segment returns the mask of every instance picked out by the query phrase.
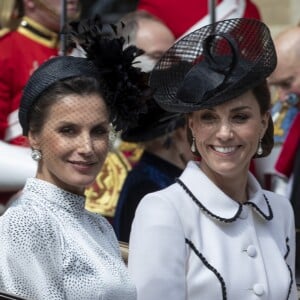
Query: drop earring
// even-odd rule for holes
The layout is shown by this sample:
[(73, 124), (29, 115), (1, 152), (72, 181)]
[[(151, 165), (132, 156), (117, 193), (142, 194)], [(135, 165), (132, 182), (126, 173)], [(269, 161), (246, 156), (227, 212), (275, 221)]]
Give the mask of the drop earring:
[(194, 152), (196, 152), (196, 146), (195, 142), (195, 138), (193, 135), (192, 140), (191, 151)]
[(262, 141), (262, 139), (259, 140), (258, 148), (256, 153), (258, 154), (256, 155), (260, 155), (259, 156), (263, 154)]
[(35, 161), (40, 161), (42, 157), (42, 153), (39, 151), (41, 150), (33, 149), (31, 155), (32, 159)]

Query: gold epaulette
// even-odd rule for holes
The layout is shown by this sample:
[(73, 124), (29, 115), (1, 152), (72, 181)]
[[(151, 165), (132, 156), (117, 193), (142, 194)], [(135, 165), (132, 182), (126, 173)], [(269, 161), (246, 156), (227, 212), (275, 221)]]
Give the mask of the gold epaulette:
[(0, 38), (3, 37), (11, 31), (11, 29), (7, 28), (3, 28), (1, 29), (0, 30)]

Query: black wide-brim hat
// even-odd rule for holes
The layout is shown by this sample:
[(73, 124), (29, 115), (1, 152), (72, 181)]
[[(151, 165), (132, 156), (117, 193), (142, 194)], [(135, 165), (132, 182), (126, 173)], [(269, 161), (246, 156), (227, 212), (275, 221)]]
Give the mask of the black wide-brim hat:
[(276, 51), (268, 27), (263, 23), (254, 19), (240, 18), (236, 19), (230, 19), (214, 23), (201, 28), (187, 35), (177, 42), (164, 54), (151, 73), (150, 78), (150, 85), (154, 92), (154, 97), (157, 103), (164, 109), (171, 112), (187, 113), (201, 109), (216, 106), (241, 95), (262, 83), (275, 69), (277, 62)]
[(99, 76), (97, 69), (92, 62), (80, 57), (66, 56), (62, 56), (50, 59), (41, 65), (31, 76), (24, 89), (20, 104), (19, 113), (19, 120), (23, 131), (23, 135), (28, 135), (29, 127), (29, 115), (33, 105), (42, 94), (42, 93), (50, 88), (57, 81), (79, 76), (89, 76), (94, 77)]

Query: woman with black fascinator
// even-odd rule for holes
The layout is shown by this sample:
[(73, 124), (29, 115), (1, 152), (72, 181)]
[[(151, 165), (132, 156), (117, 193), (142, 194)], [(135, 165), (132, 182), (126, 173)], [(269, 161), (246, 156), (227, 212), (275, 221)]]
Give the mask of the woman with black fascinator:
[(116, 36), (113, 31), (103, 34), (101, 23), (97, 20), (72, 24), (71, 33), (74, 39), (86, 52), (88, 58), (70, 57), (59, 57), (51, 59), (45, 63), (34, 72), (24, 90), (19, 112), (19, 121), (32, 149), (32, 158), (38, 162), (38, 170), (35, 178), (29, 178), (20, 196), (0, 219), (0, 243), (1, 247), (0, 266), (0, 290), (31, 300), (78, 299), (115, 299), (136, 299), (136, 290), (128, 275), (120, 254), (118, 242), (111, 227), (103, 217), (86, 211), (84, 207), (84, 191), (86, 186), (92, 183), (99, 172), (108, 152), (111, 127), (118, 131), (133, 122), (143, 110), (143, 104), (147, 97), (148, 89), (144, 83), (139, 69), (133, 67), (132, 62), (141, 52), (133, 46), (123, 50), (124, 39)]
[(167, 111), (187, 114), (188, 135), (193, 153), (200, 158), (196, 161), (190, 161), (176, 183), (160, 191), (146, 195), (141, 201), (136, 211), (129, 242), (129, 271), (137, 287), (138, 300), (163, 299), (182, 300), (207, 299), (211, 300), (262, 299), (297, 299), (295, 279), (295, 240), (294, 215), (288, 199), (263, 189), (249, 170), (250, 160), (268, 155), (273, 147), (273, 124), (269, 114), (271, 97), (265, 80), (276, 67), (276, 54), (269, 30), (265, 24), (253, 19), (230, 19), (206, 26), (191, 33), (177, 42), (165, 53), (152, 72), (150, 82), (157, 103)]

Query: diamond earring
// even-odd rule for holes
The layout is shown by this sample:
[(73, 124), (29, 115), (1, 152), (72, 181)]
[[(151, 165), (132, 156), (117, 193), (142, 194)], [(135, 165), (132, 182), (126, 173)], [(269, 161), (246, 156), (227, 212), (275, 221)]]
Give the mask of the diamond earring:
[(31, 155), (32, 159), (35, 161), (40, 161), (42, 157), (42, 153), (39, 151), (41, 150), (33, 149)]

